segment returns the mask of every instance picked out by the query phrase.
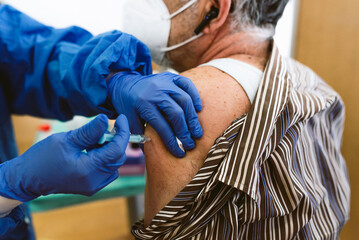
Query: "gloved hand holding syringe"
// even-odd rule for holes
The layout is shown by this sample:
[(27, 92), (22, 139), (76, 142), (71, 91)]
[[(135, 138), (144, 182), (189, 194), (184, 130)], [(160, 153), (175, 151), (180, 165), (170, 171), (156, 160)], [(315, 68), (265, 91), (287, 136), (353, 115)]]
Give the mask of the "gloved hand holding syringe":
[[(143, 144), (151, 140), (151, 139), (146, 137), (146, 136), (138, 134), (130, 134), (129, 143), (132, 143)], [(106, 142), (110, 142), (114, 137), (117, 131), (116, 127), (114, 127), (109, 133), (105, 133), (98, 142), (98, 144), (102, 145), (103, 144)]]
[[(132, 143), (143, 144), (149, 141), (151, 141), (151, 139), (143, 135), (137, 134), (130, 134), (129, 143)], [(117, 131), (116, 127), (114, 127), (109, 133), (105, 133), (98, 142), (98, 144), (102, 145), (103, 144), (106, 142), (110, 142), (114, 137)], [(181, 141), (177, 138), (176, 137), (177, 143), (178, 145), (183, 152), (185, 152), (185, 150)]]

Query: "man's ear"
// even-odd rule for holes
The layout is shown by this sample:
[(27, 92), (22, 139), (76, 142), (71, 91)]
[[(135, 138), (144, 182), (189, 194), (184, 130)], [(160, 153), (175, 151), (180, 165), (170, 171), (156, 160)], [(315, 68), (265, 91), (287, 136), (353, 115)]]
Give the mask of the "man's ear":
[(206, 10), (207, 8), (209, 12), (212, 6), (213, 6), (219, 9), (218, 15), (215, 19), (211, 20), (209, 24), (204, 28), (202, 32), (205, 34), (209, 34), (214, 32), (224, 25), (229, 15), (231, 6), (232, 0), (211, 0), (206, 7)]

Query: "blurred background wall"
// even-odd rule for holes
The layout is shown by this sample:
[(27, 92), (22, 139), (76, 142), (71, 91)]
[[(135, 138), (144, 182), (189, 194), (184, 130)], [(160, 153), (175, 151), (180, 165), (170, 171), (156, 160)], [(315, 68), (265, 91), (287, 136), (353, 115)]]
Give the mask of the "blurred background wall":
[[(329, 0), (290, 0), (285, 13), (278, 25), (276, 40), (282, 52), (287, 56), (292, 56), (313, 69), (326, 81), (340, 93), (346, 105), (346, 123), (343, 146), (343, 154), (347, 161), (352, 185), (351, 218), (341, 234), (341, 240), (357, 239), (359, 220), (359, 195), (358, 191), (359, 171), (359, 128), (359, 113), (358, 109), (359, 103), (359, 35), (359, 0), (343, 0), (339, 1)], [(125, 217), (126, 206), (120, 199), (111, 202), (65, 210), (34, 216), (39, 239), (99, 239), (106, 232), (109, 236), (105, 239), (117, 239), (120, 232), (126, 235), (128, 231), (127, 223), (119, 221)], [(3, 0), (42, 22), (57, 27), (66, 27), (72, 25), (77, 25), (85, 28), (94, 34), (120, 28), (121, 24), (117, 16), (121, 7), (121, 0), (22, 0)], [(36, 127), (42, 120), (24, 116), (14, 116), (15, 130), (21, 153), (31, 146), (36, 132)], [(91, 228), (85, 228), (82, 223), (88, 218), (95, 219)], [(112, 226), (121, 226), (109, 229), (108, 224), (104, 219), (112, 219)], [(77, 231), (78, 236), (71, 237)], [(51, 229), (56, 225), (58, 229)]]
[(346, 117), (343, 146), (342, 151), (347, 163), (350, 175), (352, 196), (351, 201), (351, 218), (341, 234), (341, 239), (358, 239), (359, 213), (359, 139), (359, 44), (359, 1), (355, 0), (343, 0), (339, 1), (331, 0), (301, 0), (300, 9), (296, 51), (295, 57), (301, 62), (309, 66), (315, 71), (341, 95), (346, 105)]

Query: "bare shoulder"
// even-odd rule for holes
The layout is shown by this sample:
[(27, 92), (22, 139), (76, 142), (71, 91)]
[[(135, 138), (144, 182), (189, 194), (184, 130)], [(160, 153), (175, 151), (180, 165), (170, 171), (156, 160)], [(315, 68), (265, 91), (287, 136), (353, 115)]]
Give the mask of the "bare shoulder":
[(169, 201), (189, 183), (202, 166), (207, 154), (215, 141), (231, 123), (235, 119), (249, 111), (250, 103), (245, 92), (239, 84), (228, 75), (217, 69), (212, 67), (200, 67), (182, 73), (180, 74), (192, 80), (199, 92), (203, 103), (203, 109), (198, 115), (201, 124), (203, 128), (203, 137), (195, 142), (196, 146), (194, 150), (186, 152), (186, 156), (182, 159), (176, 158), (168, 151), (159, 136), (151, 126), (146, 126), (145, 135), (153, 139), (144, 145), (147, 173), (145, 209), (145, 224), (148, 225), (157, 212), (163, 208)]
[[(213, 67), (204, 66), (202, 67), (194, 68), (180, 74), (192, 80), (199, 92), (202, 101), (203, 107), (202, 111), (198, 113), (199, 120), (203, 128), (203, 137), (196, 141), (196, 148), (192, 151), (186, 152), (186, 158), (190, 158), (194, 161), (201, 162), (198, 158), (203, 161), (214, 142), (225, 130), (230, 125), (232, 121), (248, 112), (250, 107), (250, 102), (244, 90), (232, 77)], [(157, 144), (151, 148), (161, 147), (161, 155), (165, 152), (175, 159), (165, 148), (164, 144)], [(154, 130), (150, 128), (146, 128), (146, 134), (154, 135), (156, 134)], [(156, 142), (152, 141), (151, 145)], [(148, 136), (152, 138), (154, 136)]]
[(204, 135), (209, 135), (216, 138), (228, 127), (233, 120), (249, 111), (250, 106), (250, 102), (243, 88), (230, 76), (215, 68), (207, 66), (202, 66), (182, 73), (180, 74), (191, 79), (199, 91), (203, 104), (203, 110), (198, 114), (205, 131)]

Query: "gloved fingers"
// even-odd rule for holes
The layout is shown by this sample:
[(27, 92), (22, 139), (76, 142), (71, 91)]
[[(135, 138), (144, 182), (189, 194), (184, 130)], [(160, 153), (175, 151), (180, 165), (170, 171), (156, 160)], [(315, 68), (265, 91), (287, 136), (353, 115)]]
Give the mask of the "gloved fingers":
[(112, 174), (115, 172), (126, 162), (127, 158), (126, 154), (123, 154), (122, 156), (112, 161), (104, 162), (104, 158), (100, 159), (98, 158), (96, 162), (95, 161), (96, 169), (106, 173)]
[(191, 100), (191, 99), (187, 93), (180, 89), (179, 89), (175, 92), (170, 94), (171, 97), (179, 104), (183, 111), (186, 119), (186, 122), (191, 133), (194, 138), (201, 138), (203, 134), (203, 131), (201, 126), (195, 109)]
[(97, 180), (101, 180), (95, 184), (91, 184), (87, 186), (83, 185), (83, 191), (78, 194), (81, 194), (86, 196), (90, 196), (89, 197), (93, 195), (105, 187), (116, 179), (118, 178), (119, 174), (117, 170), (116, 168), (116, 171), (110, 171), (112, 172), (106, 171), (106, 173), (108, 173)]
[(132, 134), (143, 134), (144, 132), (144, 123), (138, 114), (136, 112), (135, 116), (131, 116), (129, 123), (130, 125), (130, 130)]
[(100, 139), (106, 131), (108, 127), (108, 119), (106, 115), (102, 114), (98, 116), (93, 120), (80, 128), (68, 132), (67, 136), (69, 141), (81, 150), (92, 146), (96, 144)]
[(118, 116), (115, 123), (115, 126), (117, 130), (115, 137), (115, 141), (116, 139), (119, 143), (120, 140), (124, 142), (127, 145), (129, 138), (130, 135), (129, 124), (127, 117), (124, 115), (122, 114)]
[(164, 95), (161, 102), (158, 105), (159, 109), (166, 115), (171, 126), (174, 132), (178, 139), (182, 142), (183, 146), (186, 150), (192, 150), (195, 146), (195, 144), (188, 129), (187, 124), (185, 117), (184, 111), (181, 108), (170, 96)]
[(0, 227), (1, 225), (0, 232), (0, 237), (4, 236), (9, 233), (11, 232), (22, 223), (24, 216), (24, 214), (20, 207), (16, 207), (18, 208), (13, 209), (11, 213), (7, 216), (0, 218)]
[[(132, 117), (129, 123), (130, 125), (130, 130), (132, 134), (138, 134), (142, 135), (144, 134), (145, 126), (145, 121), (142, 120), (138, 114), (136, 114), (136, 115)], [(139, 144), (139, 146), (144, 152), (144, 146), (143, 144)]]
[(140, 108), (141, 117), (146, 121), (146, 122), (150, 124), (161, 138), (164, 143), (169, 151), (175, 156), (178, 157), (183, 157), (185, 156), (185, 152), (181, 150), (181, 149), (178, 144), (175, 136), (170, 126), (167, 121), (161, 113), (157, 108), (153, 107), (146, 106), (144, 110), (142, 112)]
[(97, 163), (101, 165), (107, 167), (111, 169), (115, 166), (118, 168), (125, 162), (126, 158), (125, 152), (129, 139), (130, 134), (129, 127), (127, 119), (124, 115), (119, 115), (115, 123), (117, 131), (112, 141), (105, 145), (100, 148), (94, 149), (89, 152), (88, 153), (89, 158), (99, 162)]
[(189, 94), (193, 102), (193, 104), (196, 109), (196, 111), (201, 111), (202, 109), (202, 102), (199, 93), (197, 89), (191, 80), (185, 77), (179, 75), (173, 79), (173, 81), (174, 83), (188, 94)]

